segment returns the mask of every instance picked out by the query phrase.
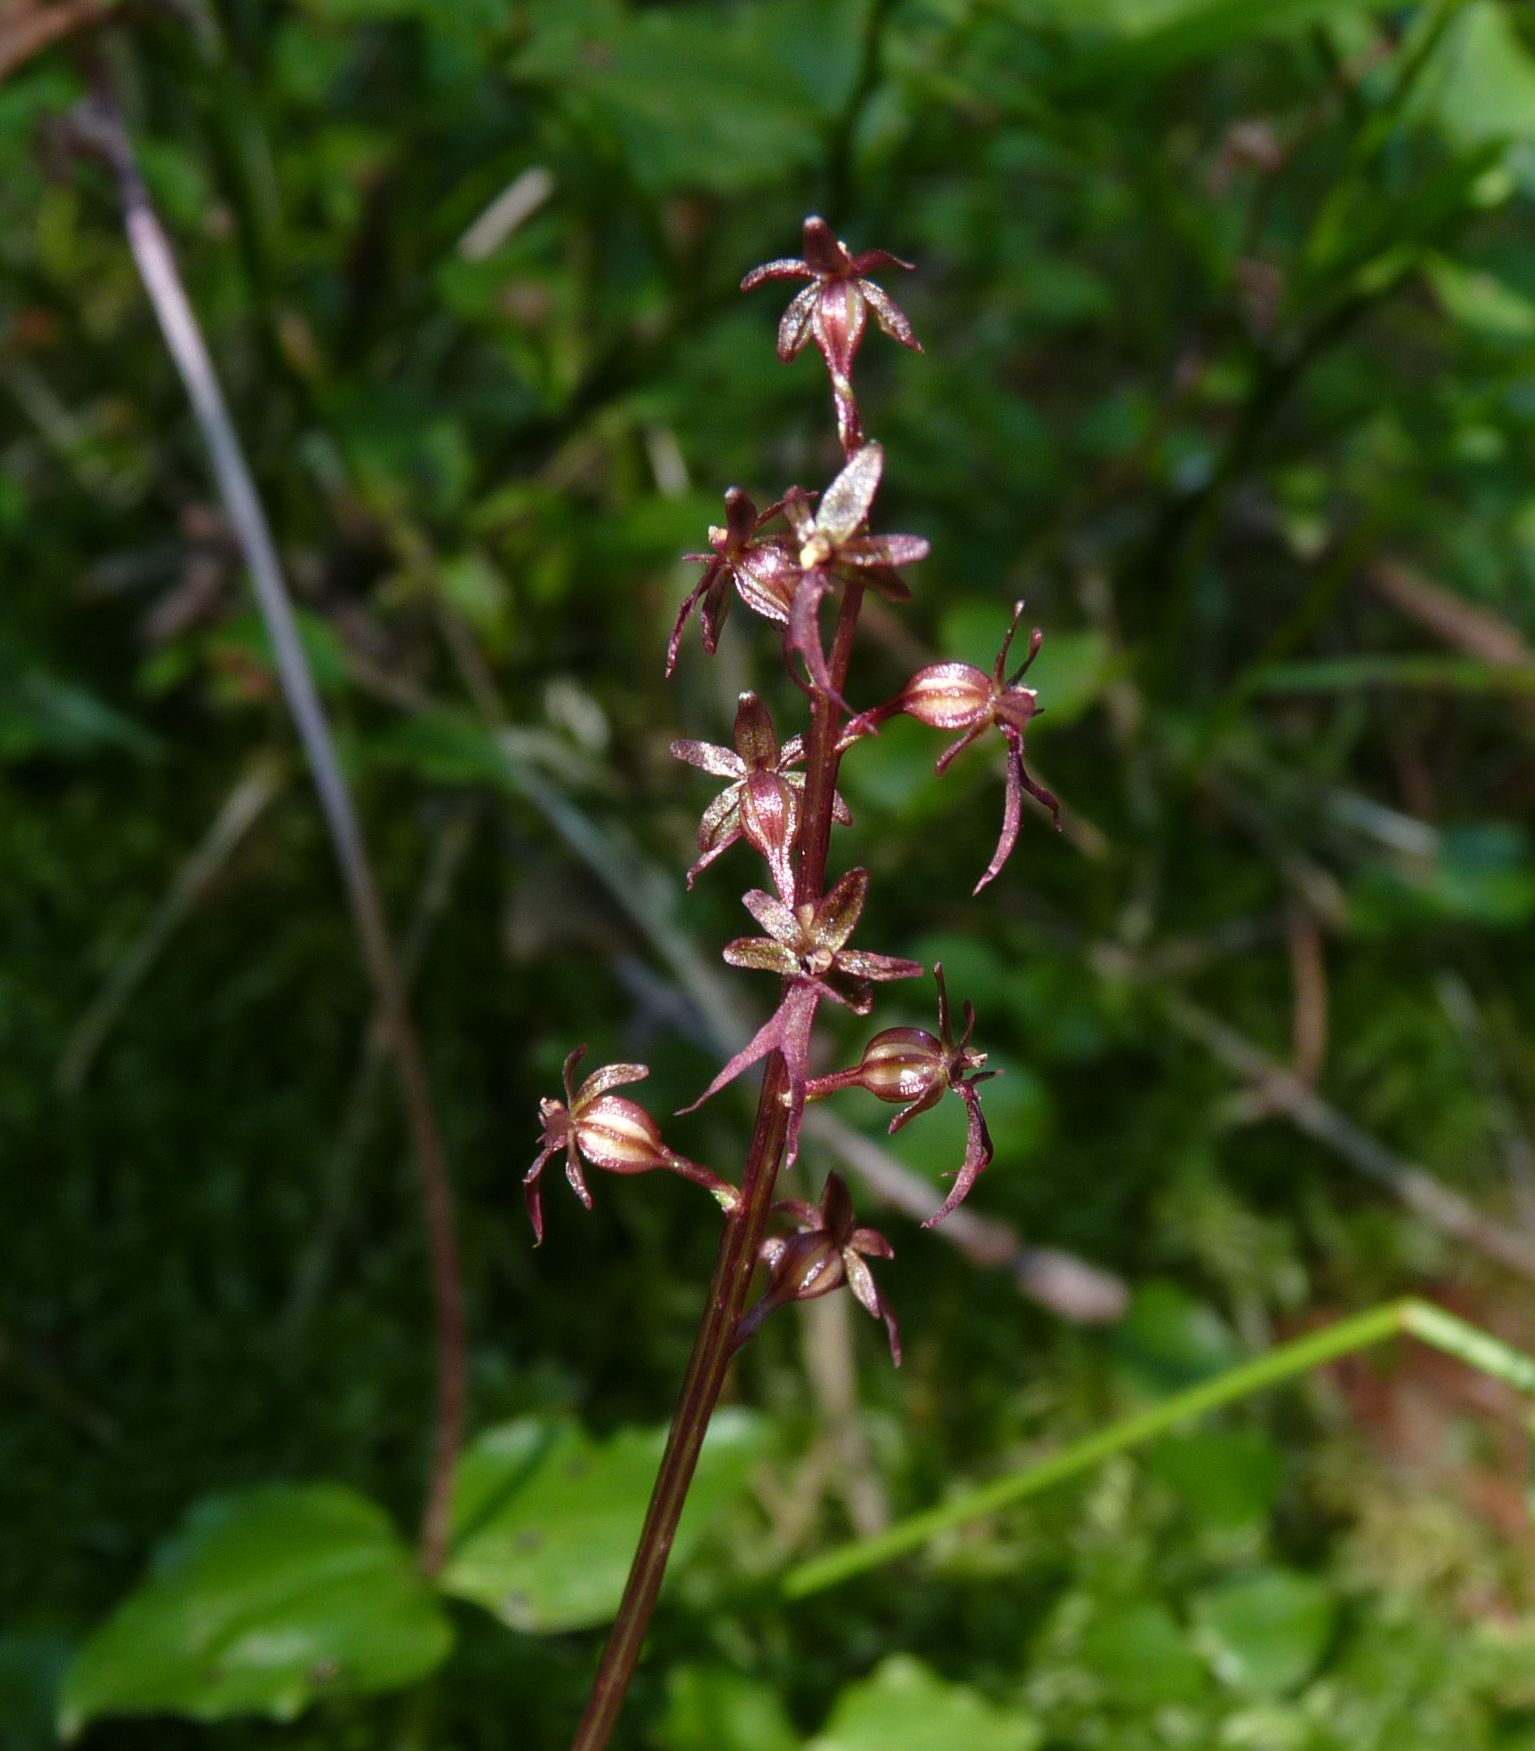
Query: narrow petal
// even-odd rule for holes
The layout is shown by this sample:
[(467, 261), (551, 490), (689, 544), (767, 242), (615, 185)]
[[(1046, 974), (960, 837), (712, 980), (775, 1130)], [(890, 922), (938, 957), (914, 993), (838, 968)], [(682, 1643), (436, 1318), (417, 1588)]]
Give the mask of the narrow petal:
[(574, 1077), (576, 1069), (587, 1051), (587, 1045), (583, 1043), (572, 1050), (567, 1056), (562, 1067), (562, 1081), (568, 1108), (574, 1104)]
[(852, 270), (852, 260), (823, 217), (812, 215), (803, 222), (802, 241), (805, 262), (810, 272), (820, 276), (844, 274)]
[(812, 282), (797, 293), (787, 307), (781, 319), (777, 337), (777, 355), (781, 362), (789, 362), (801, 352), (811, 336), (816, 303), (820, 293), (819, 284)]
[[(779, 750), (778, 769), (782, 771), (800, 763), (805, 758), (805, 739), (803, 735), (797, 734), (787, 740)], [(803, 783), (803, 778), (798, 778), (797, 782)]]
[(856, 1254), (846, 1255), (844, 1261), (850, 1288), (862, 1305), (884, 1323), (894, 1365), (900, 1367), (902, 1359), (899, 1331), (894, 1315), (873, 1281), (872, 1275)]
[(883, 447), (875, 441), (861, 447), (852, 457), (827, 489), (820, 502), (816, 516), (816, 527), (839, 546), (850, 538), (867, 516), (880, 483), (884, 462)]
[(741, 836), (739, 827), (706, 848), (687, 872), (686, 881), (687, 887), (691, 890), (700, 874), (722, 856)]
[(720, 746), (687, 739), (677, 739), (670, 744), (670, 753), (676, 758), (718, 777), (738, 780), (744, 777), (746, 769), (745, 763), (738, 754)]
[(832, 817), (840, 825), (852, 825), (853, 819), (850, 809), (840, 793), (834, 791), (832, 801)]
[(633, 1063), (620, 1063), (607, 1066), (594, 1072), (585, 1079), (578, 1090), (573, 1103), (573, 1116), (578, 1117), (589, 1104), (612, 1088), (645, 1080), (650, 1073), (647, 1066)]
[(870, 1268), (858, 1254), (847, 1248), (843, 1260), (848, 1285), (856, 1300), (874, 1317), (881, 1317), (881, 1299)]
[(911, 600), (912, 593), (910, 588), (894, 569), (884, 566), (874, 565), (866, 568), (862, 574), (864, 583), (888, 601), (902, 603)]
[(887, 1238), (878, 1231), (868, 1228), (857, 1228), (852, 1232), (848, 1243), (852, 1250), (866, 1257), (876, 1257), (889, 1260), (895, 1258), (894, 1250)]
[(589, 1211), (593, 1208), (593, 1201), (585, 1180), (580, 1157), (573, 1141), (566, 1149), (566, 1177), (573, 1190), (585, 1208)]
[(805, 261), (793, 258), (776, 258), (749, 271), (742, 280), (740, 290), (746, 292), (767, 281), (797, 278), (814, 278), (812, 271)]
[(931, 546), (926, 539), (913, 535), (894, 535), (854, 537), (843, 543), (838, 552), (838, 560), (860, 566), (882, 566), (895, 567), (919, 562), (928, 555)]
[(755, 970), (791, 976), (798, 971), (798, 962), (793, 953), (782, 945), (759, 938), (743, 938), (734, 940), (726, 945), (722, 952), (723, 959), (730, 965), (746, 970)]
[[(807, 1231), (817, 1229), (821, 1226), (821, 1213), (819, 1207), (804, 1200), (787, 1199), (775, 1201), (771, 1207), (773, 1213), (791, 1215), (802, 1229)], [(768, 1243), (764, 1241), (764, 1249)]]
[(914, 272), (914, 264), (881, 249), (872, 249), (852, 256), (850, 265), (855, 273), (863, 275), (895, 268)]
[[(796, 983), (785, 996), (773, 1014), (746, 1045), (725, 1065), (706, 1089), (693, 1103), (679, 1110), (679, 1114), (691, 1113), (720, 1091), (743, 1072), (775, 1050), (785, 1051), (785, 1038), (805, 1031), (806, 1025), (802, 1017), (805, 1007), (804, 988)], [(813, 1019), (814, 1005), (813, 996), (808, 1010)], [(805, 1080), (801, 1074), (801, 1088)]]
[(947, 1089), (943, 1081), (937, 1081), (892, 1119), (888, 1128), (888, 1134), (895, 1135), (916, 1117), (929, 1110), (939, 1102)]
[(785, 1146), (785, 1165), (791, 1167), (797, 1158), (799, 1137), (807, 1095), (811, 1035), (817, 1006), (822, 992), (828, 988), (812, 981), (797, 981), (790, 989), (781, 1007), (783, 1022), (779, 1048), (782, 1054), (789, 1083), (789, 1107)]
[(935, 764), (935, 775), (942, 776), (957, 757), (980, 738), (990, 726), (984, 722), (968, 730), (940, 754)]
[(738, 776), (749, 768), (770, 769), (778, 764), (778, 747), (772, 719), (766, 707), (754, 692), (747, 691), (740, 694), (733, 729), (735, 745), (738, 753)]
[(977, 1179), (993, 1159), (993, 1145), (978, 1098), (972, 1089), (962, 1086), (959, 1090), (966, 1102), (968, 1119), (966, 1156), (953, 1185), (940, 1209), (922, 1224), (926, 1229), (936, 1226), (964, 1201)]
[(854, 1215), (852, 1200), (845, 1181), (838, 1173), (830, 1172), (823, 1189), (820, 1207), (821, 1222), (839, 1246), (846, 1245), (852, 1232)]
[(716, 572), (703, 596), (700, 611), (700, 624), (701, 638), (706, 654), (713, 656), (717, 652), (722, 631), (730, 609), (732, 598), (728, 587), (734, 570), (726, 563)]
[(557, 1142), (542, 1149), (525, 1175), (523, 1183), (526, 1207), (535, 1236), (535, 1246), (540, 1245), (543, 1237), (540, 1178), (547, 1163), (562, 1146), (562, 1142)]
[(764, 542), (749, 548), (739, 556), (731, 572), (737, 593), (749, 609), (765, 618), (784, 624), (788, 623), (800, 572), (793, 558), (780, 545)]
[(886, 981), (922, 976), (926, 970), (922, 964), (912, 960), (854, 949), (844, 949), (837, 954), (835, 965), (837, 971), (858, 978), (877, 981)]
[(1026, 603), (1021, 599), (1015, 602), (1008, 630), (1004, 638), (994, 665), (994, 674), (999, 687), (1003, 685), (1003, 679), (1006, 669), (1009, 652), (1025, 610)]
[(699, 850), (713, 855), (740, 836), (739, 806), (743, 787), (738, 782), (716, 796), (705, 810), (699, 825), (697, 840)]
[(989, 865), (973, 890), (977, 896), (1000, 872), (1015, 846), (1020, 831), (1023, 788), (1023, 768), (1021, 747), (1010, 744), (1008, 753), (1003, 824), (998, 842)]
[[(709, 556), (704, 574), (685, 598), (678, 612), (668, 643), (665, 674), (669, 677), (675, 668), (686, 623), (701, 601), (720, 578), (722, 563), (717, 557)], [(706, 624), (704, 641), (712, 654), (717, 642), (711, 644), (709, 631)]]
[(861, 279), (857, 282), (859, 292), (875, 316), (876, 322), (886, 335), (919, 354), (923, 349), (916, 337), (905, 314), (883, 289), (871, 280)]
[(743, 905), (768, 934), (779, 942), (797, 951), (801, 935), (801, 926), (793, 911), (781, 900), (761, 890), (751, 890), (741, 897)]
[(818, 615), (820, 604), (832, 587), (831, 578), (823, 571), (818, 569), (804, 575), (794, 595), (786, 641), (789, 649), (800, 656), (812, 687), (831, 700), (843, 711), (850, 710), (835, 684), (827, 664), (820, 634)]
[(818, 946), (839, 951), (852, 935), (866, 903), (869, 884), (869, 872), (860, 866), (847, 872), (817, 905), (814, 929)]

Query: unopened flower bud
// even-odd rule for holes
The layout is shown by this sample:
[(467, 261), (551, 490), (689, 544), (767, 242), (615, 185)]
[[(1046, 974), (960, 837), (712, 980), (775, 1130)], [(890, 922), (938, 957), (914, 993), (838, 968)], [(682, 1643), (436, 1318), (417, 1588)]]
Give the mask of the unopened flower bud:
[(940, 1039), (925, 1030), (913, 1027), (895, 1027), (880, 1032), (870, 1041), (849, 1081), (884, 1101), (903, 1104), (919, 1100), (936, 1085), (948, 1086), (949, 1054)]
[(967, 730), (989, 721), (992, 715), (997, 692), (992, 677), (968, 664), (953, 662), (934, 665), (921, 669), (909, 679), (900, 696), (899, 709), (929, 727), (945, 731)]
[(573, 1123), (576, 1146), (591, 1164), (617, 1173), (637, 1173), (668, 1166), (672, 1159), (654, 1119), (636, 1102), (619, 1095), (603, 1095), (591, 1102)]

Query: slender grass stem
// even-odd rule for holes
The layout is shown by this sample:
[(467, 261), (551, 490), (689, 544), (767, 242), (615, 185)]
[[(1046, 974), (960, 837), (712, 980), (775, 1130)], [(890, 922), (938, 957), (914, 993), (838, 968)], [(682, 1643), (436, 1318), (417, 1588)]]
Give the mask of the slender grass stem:
[(1410, 1297), (1382, 1305), (1303, 1336), (1089, 1436), (1042, 1461), (955, 1496), (933, 1508), (900, 1521), (876, 1536), (846, 1544), (788, 1570), (778, 1588), (787, 1599), (797, 1600), (825, 1590), (917, 1550), (942, 1535), (996, 1513), (1080, 1475), (1109, 1458), (1135, 1448), (1205, 1414), (1402, 1334), (1411, 1336), (1526, 1395), (1535, 1397), (1535, 1360), (1431, 1303)]

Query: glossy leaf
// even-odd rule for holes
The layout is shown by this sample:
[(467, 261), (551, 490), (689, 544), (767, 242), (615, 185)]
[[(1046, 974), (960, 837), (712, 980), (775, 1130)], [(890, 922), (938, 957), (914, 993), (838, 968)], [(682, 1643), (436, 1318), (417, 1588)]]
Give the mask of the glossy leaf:
[(1194, 1606), (1202, 1637), (1217, 1676), (1234, 1688), (1263, 1693), (1286, 1692), (1305, 1682), (1319, 1664), (1332, 1636), (1337, 1604), (1325, 1585), (1309, 1575), (1272, 1567), (1228, 1581), (1202, 1594)]
[[(488, 1430), (471, 1444), (461, 1462), (454, 1508), (454, 1540), (442, 1578), (443, 1591), (479, 1605), (519, 1632), (546, 1633), (598, 1626), (610, 1620), (620, 1598), (666, 1438), (664, 1428), (624, 1429), (605, 1440), (594, 1439), (574, 1423), (525, 1418)], [(672, 1572), (698, 1542), (710, 1522), (741, 1491), (750, 1467), (766, 1446), (766, 1426), (746, 1412), (725, 1410), (713, 1419), (672, 1554)]]
[(60, 1727), (67, 1737), (101, 1716), (172, 1714), (209, 1722), (248, 1713), (287, 1721), (316, 1699), (393, 1689), (420, 1681), (446, 1658), (453, 1636), (445, 1613), (417, 1572), (413, 1558), (380, 1508), (343, 1486), (266, 1486), (206, 1500), (192, 1508), (178, 1537), (160, 1552), (148, 1578), (83, 1646), (67, 1672), (60, 1705)]
[(1172, 1612), (1158, 1600), (1144, 1599), (1109, 1609), (1093, 1620), (1083, 1640), (1083, 1662), (1104, 1684), (1114, 1705), (1127, 1709), (1151, 1708), (1195, 1701), (1210, 1686), (1207, 1671)]
[(893, 1655), (882, 1662), (871, 1675), (843, 1690), (823, 1731), (811, 1743), (807, 1751), (928, 1751), (1032, 1751), (1043, 1738), (1035, 1721), (1024, 1711), (996, 1706), (971, 1688), (948, 1682), (912, 1656)]

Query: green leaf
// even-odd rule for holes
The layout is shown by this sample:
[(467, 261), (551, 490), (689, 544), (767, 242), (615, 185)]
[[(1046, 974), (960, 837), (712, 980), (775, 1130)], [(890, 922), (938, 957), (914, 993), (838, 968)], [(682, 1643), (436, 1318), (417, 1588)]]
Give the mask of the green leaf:
[(1237, 1365), (1243, 1358), (1227, 1325), (1214, 1310), (1171, 1281), (1154, 1281), (1137, 1288), (1127, 1315), (1114, 1334), (1114, 1347), (1121, 1366), (1139, 1388), (1159, 1397), (1199, 1383)]
[(685, 1665), (670, 1670), (666, 1680), (667, 1704), (655, 1738), (660, 1751), (798, 1751), (800, 1740), (775, 1689), (765, 1683), (726, 1666)]
[(1452, 144), (1468, 150), (1494, 140), (1535, 140), (1535, 58), (1526, 47), (1509, 10), (1498, 0), (1473, 0), (1450, 26), (1425, 79), (1424, 105)]
[(1535, 336), (1535, 302), (1491, 274), (1468, 267), (1443, 256), (1434, 256), (1425, 263), (1424, 272), (1440, 305), (1453, 323), (1498, 340), (1521, 342)]
[[(454, 1545), (440, 1582), (445, 1592), (484, 1607), (514, 1630), (545, 1633), (597, 1626), (609, 1621), (617, 1608), (665, 1443), (665, 1428), (625, 1429), (600, 1442), (573, 1423), (526, 1418), (489, 1430), (469, 1446), (460, 1465), (454, 1504)], [(711, 1519), (739, 1493), (751, 1465), (766, 1447), (767, 1425), (746, 1411), (717, 1412), (711, 1424), (672, 1552), (672, 1569), (695, 1547)]]
[(1535, 860), (1529, 835), (1511, 822), (1465, 823), (1440, 834), (1434, 857), (1420, 864), (1376, 865), (1364, 872), (1349, 893), (1349, 924), (1361, 935), (1385, 935), (1437, 923), (1470, 922), (1488, 929), (1517, 928), (1535, 917)]
[(947, 1682), (911, 1656), (893, 1655), (881, 1663), (870, 1676), (843, 1690), (824, 1729), (806, 1751), (920, 1751), (1034, 1751), (1043, 1736), (1033, 1718), (1021, 1711), (996, 1707), (972, 1689)]
[[(346, 645), (333, 624), (309, 609), (296, 609), (299, 639), (317, 688), (323, 693), (336, 693), (345, 687), (349, 674)], [(267, 624), (257, 608), (249, 606), (230, 617), (209, 640), (209, 649), (221, 658), (237, 657), (263, 673), (276, 675), (276, 661)]]
[(1332, 24), (1345, 15), (1387, 11), (1392, 0), (1097, 0), (1089, 9), (1072, 0), (1048, 0), (1048, 9), (1072, 25), (1107, 24), (1117, 36), (1083, 57), (1067, 78), (1067, 85), (1128, 77), (1152, 78), (1194, 61), (1222, 54), (1252, 39), (1291, 35), (1321, 24)]
[(635, 179), (652, 193), (689, 188), (727, 194), (778, 181), (789, 172), (820, 161), (825, 127), (840, 112), (857, 73), (861, 6), (827, 7), (798, 0), (764, 0), (728, 9), (623, 10), (604, 4), (571, 5), (571, 0), (532, 0), (530, 37), (513, 65), (518, 75), (541, 84), (615, 145)]
[(1335, 1628), (1336, 1604), (1329, 1590), (1315, 1578), (1293, 1571), (1271, 1567), (1231, 1580), (1205, 1592), (1194, 1603), (1202, 1639), (1217, 1676), (1236, 1689), (1276, 1694), (1294, 1689), (1310, 1676), (1324, 1655)]
[(149, 1577), (84, 1645), (65, 1676), (59, 1727), (69, 1737), (90, 1720), (107, 1715), (174, 1714), (209, 1722), (244, 1713), (289, 1720), (316, 1698), (390, 1690), (417, 1682), (442, 1663), (452, 1643), (451, 1626), (381, 1508), (337, 1485), (277, 1486), (206, 1499), (192, 1508), (178, 1537), (158, 1554)]
[(1222, 1529), (1236, 1529), (1264, 1521), (1272, 1508), (1284, 1480), (1284, 1458), (1273, 1442), (1259, 1430), (1210, 1428), (1170, 1436), (1153, 1448), (1148, 1465), (1153, 1475), (1176, 1492), (1204, 1523)]
[(8, 673), (9, 665), (0, 665), (0, 762), (42, 754), (75, 757), (115, 747), (143, 757), (159, 752), (158, 741), (134, 722), (79, 686), (38, 668)]
[(1148, 1598), (1117, 1607), (1095, 1618), (1085, 1634), (1082, 1651), (1084, 1664), (1105, 1682), (1115, 1703), (1128, 1708), (1153, 1708), (1195, 1701), (1209, 1685), (1206, 1670), (1181, 1627), (1164, 1604)]

